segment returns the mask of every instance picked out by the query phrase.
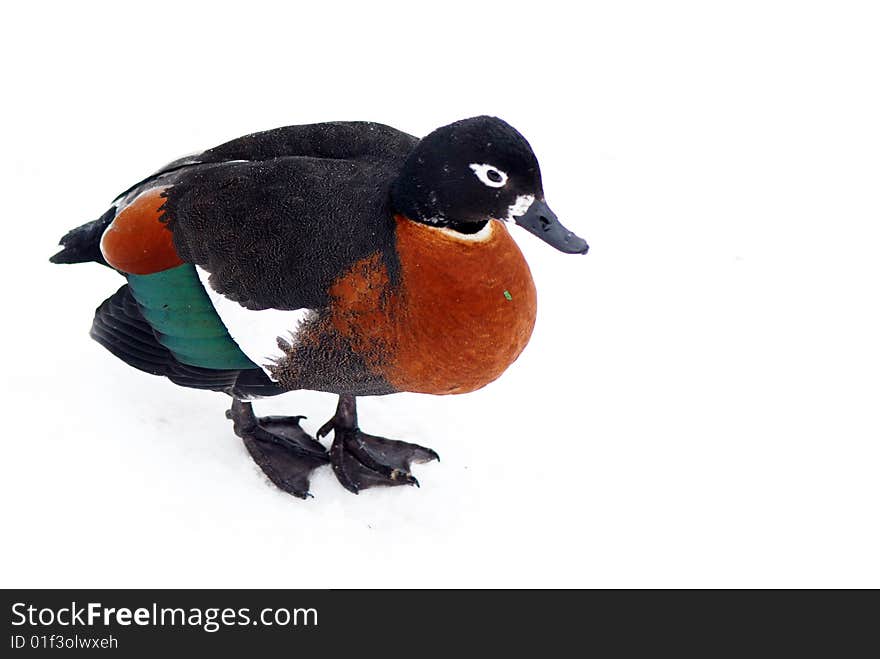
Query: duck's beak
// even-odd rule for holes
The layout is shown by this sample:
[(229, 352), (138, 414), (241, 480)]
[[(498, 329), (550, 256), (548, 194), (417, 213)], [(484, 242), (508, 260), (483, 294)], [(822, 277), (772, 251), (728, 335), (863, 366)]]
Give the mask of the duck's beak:
[(557, 217), (543, 199), (535, 199), (524, 214), (514, 217), (514, 221), (520, 226), (562, 252), (573, 254), (587, 254), (589, 247), (585, 240), (584, 240), (565, 228), (559, 221)]

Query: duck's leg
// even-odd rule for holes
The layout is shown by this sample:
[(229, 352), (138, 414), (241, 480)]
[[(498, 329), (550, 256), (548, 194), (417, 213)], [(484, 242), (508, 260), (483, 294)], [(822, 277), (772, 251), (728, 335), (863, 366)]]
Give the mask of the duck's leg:
[(414, 444), (369, 435), (359, 430), (357, 422), (356, 399), (353, 395), (341, 394), (339, 398), (337, 409), (332, 419), (322, 426), (317, 433), (318, 438), (323, 438), (333, 429), (334, 437), (330, 452), (330, 460), (337, 478), (345, 488), (356, 494), (362, 489), (377, 486), (418, 485), (418, 481), (410, 472), (411, 464), (427, 462), (440, 457), (431, 449)]
[(299, 498), (309, 497), (309, 477), (312, 470), (329, 462), (328, 454), (322, 445), (303, 431), (299, 424), (303, 416), (283, 417), (255, 417), (251, 404), (234, 398), (231, 408), (225, 415), (233, 421), (235, 433), (242, 439), (250, 455), (271, 481), (281, 489)]

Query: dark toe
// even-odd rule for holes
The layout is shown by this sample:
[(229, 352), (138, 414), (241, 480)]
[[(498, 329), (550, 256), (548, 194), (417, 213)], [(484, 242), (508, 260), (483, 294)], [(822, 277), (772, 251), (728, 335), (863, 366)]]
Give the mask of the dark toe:
[(388, 467), (399, 472), (409, 473), (412, 463), (424, 463), (435, 459), (439, 460), (438, 454), (431, 449), (419, 445), (377, 436), (372, 436), (365, 433), (359, 433), (354, 437), (348, 440), (348, 447), (360, 458), (365, 462), (372, 461)]
[(411, 464), (425, 462), (438, 458), (437, 454), (431, 449), (410, 443), (369, 435), (357, 429), (336, 428), (334, 439), (330, 452), (330, 457), (334, 472), (341, 484), (351, 492), (356, 493), (363, 489), (379, 486), (419, 485), (418, 481), (410, 472)]
[(326, 450), (322, 444), (307, 434), (299, 425), (299, 420), (306, 417), (296, 416), (294, 417), (263, 417), (258, 420), (258, 427), (270, 434), (272, 438), (265, 438), (269, 441), (274, 441), (287, 444), (294, 451), (299, 450), (317, 456), (324, 456), (326, 461)]
[(287, 450), (283, 445), (259, 440), (252, 437), (246, 437), (242, 440), (248, 452), (270, 481), (282, 490), (299, 498), (304, 499), (312, 495), (309, 491), (309, 479), (312, 471), (327, 462), (326, 458), (322, 459), (298, 454)]

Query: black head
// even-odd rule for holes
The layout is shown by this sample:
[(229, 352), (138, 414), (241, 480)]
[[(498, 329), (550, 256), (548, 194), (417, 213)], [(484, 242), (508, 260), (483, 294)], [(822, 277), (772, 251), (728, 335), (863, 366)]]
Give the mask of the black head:
[(412, 220), (433, 226), (446, 227), (465, 233), (477, 233), (490, 218), (514, 221), (560, 250), (572, 253), (586, 253), (586, 243), (563, 227), (544, 201), (541, 174), (537, 159), (525, 138), (506, 122), (494, 117), (480, 116), (459, 121), (438, 129), (422, 139), (408, 157), (392, 189), (392, 203), (394, 210)]

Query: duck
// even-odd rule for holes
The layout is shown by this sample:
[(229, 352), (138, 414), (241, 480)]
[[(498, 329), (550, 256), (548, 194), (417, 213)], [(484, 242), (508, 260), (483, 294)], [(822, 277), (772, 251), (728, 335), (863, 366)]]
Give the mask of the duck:
[[(309, 498), (313, 470), (329, 463), (339, 483), (352, 494), (376, 486), (419, 485), (411, 466), (439, 459), (436, 451), (420, 445), (365, 433), (358, 423), (357, 398), (405, 392), (445, 395), (472, 393), (499, 378), (528, 344), (536, 320), (537, 294), (529, 266), (507, 227), (516, 225), (565, 254), (587, 254), (588, 243), (564, 227), (545, 200), (539, 163), (527, 139), (498, 117), (478, 116), (441, 126), (421, 139), (378, 122), (342, 121), (288, 126), (246, 135), (200, 153), (175, 160), (118, 195), (103, 216), (67, 232), (51, 262), (59, 264), (96, 263), (116, 270), (126, 282), (96, 309), (90, 336), (134, 369), (163, 377), (180, 386), (224, 393), (233, 399), (226, 415), (256, 464), (276, 487), (298, 498)], [(339, 396), (335, 414), (311, 437), (300, 425), (303, 415), (256, 417), (251, 401), (296, 390), (328, 392)], [(333, 433), (329, 449), (320, 441)]]

